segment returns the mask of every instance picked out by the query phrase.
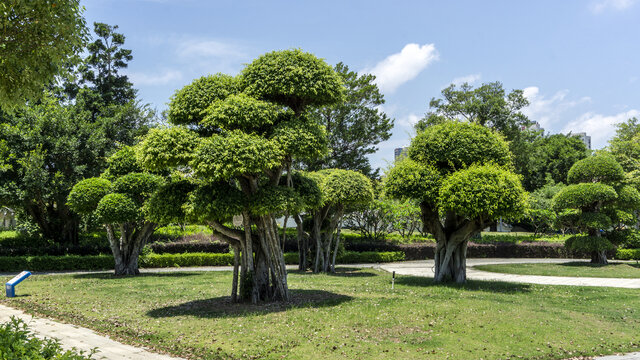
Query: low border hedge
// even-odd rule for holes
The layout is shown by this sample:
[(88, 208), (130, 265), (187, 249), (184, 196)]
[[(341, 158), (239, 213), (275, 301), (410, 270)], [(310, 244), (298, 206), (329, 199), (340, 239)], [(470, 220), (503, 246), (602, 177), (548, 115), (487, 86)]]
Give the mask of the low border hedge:
[(617, 249), (616, 253), (615, 258), (619, 260), (640, 260), (640, 249)]
[[(113, 269), (114, 265), (113, 257), (109, 255), (100, 255), (86, 256), (69, 255), (65, 256), (22, 256), (0, 257), (0, 271), (9, 272), (26, 270), (33, 271), (60, 271), (83, 270), (108, 270)], [(228, 266), (233, 265), (233, 253), (185, 253), (183, 254), (151, 254), (140, 257), (140, 268), (147, 268), (185, 267), (200, 266)], [(401, 261), (405, 259), (405, 253), (397, 251), (395, 252), (345, 252), (336, 259), (336, 263), (371, 263)], [(298, 264), (298, 253), (285, 253), (285, 260), (286, 264)]]

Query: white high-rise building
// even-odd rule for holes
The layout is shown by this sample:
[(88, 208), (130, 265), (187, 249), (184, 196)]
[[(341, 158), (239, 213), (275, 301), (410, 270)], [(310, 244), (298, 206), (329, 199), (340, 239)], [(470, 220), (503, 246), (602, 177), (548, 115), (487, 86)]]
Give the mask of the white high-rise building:
[(578, 133), (572, 134), (579, 137), (585, 145), (589, 151), (590, 149), (591, 151), (591, 136), (587, 135), (587, 133), (585, 132), (582, 132)]

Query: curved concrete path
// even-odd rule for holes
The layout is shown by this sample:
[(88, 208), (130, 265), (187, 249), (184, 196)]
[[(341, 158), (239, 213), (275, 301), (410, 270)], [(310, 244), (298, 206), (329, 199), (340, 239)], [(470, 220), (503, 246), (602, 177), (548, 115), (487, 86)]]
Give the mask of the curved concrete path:
[[(480, 265), (493, 264), (534, 263), (562, 263), (572, 261), (578, 261), (575, 259), (467, 259), (467, 278), (471, 280), (499, 281), (519, 283), (525, 283), (549, 285), (586, 286), (627, 288), (640, 288), (640, 278), (636, 279), (608, 278), (582, 277), (569, 277), (507, 274), (476, 270), (474, 266)], [(405, 275), (429, 277), (433, 277), (434, 273), (434, 260), (423, 260), (421, 261), (411, 261), (383, 264), (379, 265), (379, 268), (390, 272), (394, 271), (400, 275)]]

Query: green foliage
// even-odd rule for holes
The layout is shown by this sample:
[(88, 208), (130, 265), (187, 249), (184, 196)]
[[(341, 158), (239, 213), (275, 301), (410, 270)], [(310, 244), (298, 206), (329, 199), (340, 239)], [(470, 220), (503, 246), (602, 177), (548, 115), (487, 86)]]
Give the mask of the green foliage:
[[(296, 191), (302, 202), (302, 206), (300, 211), (310, 211), (319, 208), (322, 204), (322, 191), (316, 181), (306, 173), (297, 171), (292, 173), (291, 179), (293, 189)], [(281, 185), (285, 185), (287, 179), (285, 175), (281, 180)]]
[(151, 221), (161, 224), (172, 223), (184, 223), (187, 215), (183, 206), (188, 201), (190, 192), (195, 190), (196, 186), (190, 179), (175, 175), (168, 183), (163, 185), (156, 191), (152, 195), (145, 205), (145, 217)]
[(216, 74), (198, 78), (190, 84), (177, 91), (171, 98), (168, 111), (168, 117), (171, 123), (178, 125), (199, 125), (205, 117), (205, 110), (213, 103), (218, 100), (223, 100), (231, 95), (239, 93), (239, 87), (237, 79), (231, 76), (223, 74)]
[(188, 217), (192, 222), (199, 223), (207, 223), (208, 219), (221, 220), (229, 220), (234, 215), (241, 214), (245, 207), (246, 199), (243, 193), (236, 187), (227, 182), (213, 182), (197, 187), (189, 196), (189, 202), (184, 206)]
[(595, 203), (602, 202), (609, 202), (614, 200), (617, 198), (617, 194), (613, 187), (600, 183), (581, 183), (568, 186), (559, 191), (553, 198), (553, 208), (558, 211), (569, 208), (591, 208)]
[(74, 185), (69, 194), (67, 203), (73, 211), (83, 214), (87, 214), (93, 212), (102, 198), (106, 195), (111, 192), (112, 186), (111, 182), (103, 178), (90, 178), (81, 181)]
[(429, 106), (432, 110), (426, 114), (425, 118), (420, 120), (416, 127), (420, 132), (432, 125), (444, 122), (448, 119), (455, 119), (462, 118), (466, 121), (485, 127), (494, 129), (504, 135), (511, 141), (522, 136), (521, 128), (529, 126), (531, 122), (519, 111), (530, 103), (524, 96), (522, 90), (514, 90), (507, 95), (500, 82), (484, 83), (475, 89), (467, 83), (463, 84), (458, 88), (453, 84), (442, 90), (442, 99), (431, 98)]
[(627, 229), (606, 231), (604, 235), (613, 244), (622, 248), (632, 249), (635, 248), (640, 248), (640, 230), (628, 228)]
[(463, 169), (474, 164), (492, 163), (509, 168), (511, 164), (511, 155), (506, 141), (492, 130), (476, 124), (450, 121), (428, 127), (413, 139), (409, 148), (409, 158), (421, 164), (433, 164), (439, 171), (451, 172)]
[(443, 213), (450, 211), (471, 219), (496, 219), (500, 217), (515, 218), (519, 217), (525, 209), (526, 195), (517, 175), (494, 165), (476, 165), (456, 172), (444, 179), (440, 192), (438, 201), (439, 207)]
[(24, 104), (25, 99), (38, 99), (42, 97), (44, 87), (52, 82), (55, 76), (63, 73), (68, 64), (78, 61), (76, 55), (82, 50), (87, 34), (86, 24), (82, 15), (83, 9), (79, 0), (43, 0), (39, 1), (9, 0), (0, 3), (0, 79), (0, 107), (5, 109)]
[(202, 125), (215, 130), (219, 129), (226, 130), (241, 130), (249, 133), (256, 132), (260, 133), (274, 125), (282, 114), (281, 107), (269, 102), (258, 100), (243, 93), (235, 95), (230, 95), (224, 99), (215, 101), (205, 111), (206, 116), (201, 122)]
[(326, 174), (321, 184), (324, 202), (328, 204), (339, 204), (347, 208), (353, 208), (364, 205), (373, 200), (373, 190), (371, 182), (366, 176), (358, 172), (348, 170), (336, 169), (331, 169), (322, 171)]
[(293, 188), (281, 186), (263, 186), (257, 192), (249, 205), (252, 214), (257, 215), (276, 214), (281, 215), (286, 212), (293, 213), (299, 212), (304, 206), (301, 198)]
[(624, 172), (622, 167), (611, 155), (604, 153), (599, 153), (576, 162), (569, 171), (567, 178), (569, 182), (575, 184), (579, 183), (598, 182), (607, 184), (619, 182), (624, 179)]
[(273, 134), (272, 138), (287, 155), (300, 161), (311, 161), (315, 159), (323, 157), (327, 154), (327, 139), (325, 130), (317, 123), (309, 119), (305, 116), (301, 116), (294, 119), (281, 123), (273, 129)]
[(81, 351), (79, 352), (75, 349), (65, 351), (57, 340), (49, 338), (42, 338), (38, 337), (28, 329), (27, 325), (23, 320), (12, 316), (9, 321), (0, 325), (0, 358), (5, 359), (44, 360), (82, 360), (91, 359), (93, 352), (86, 355)]
[(617, 190), (618, 198), (616, 203), (618, 208), (627, 210), (634, 211), (640, 208), (640, 193), (634, 186), (626, 185)]
[(117, 33), (118, 26), (95, 22), (94, 29), (97, 39), (86, 46), (89, 54), (80, 70), (82, 74), (82, 82), (92, 84), (91, 89), (100, 96), (102, 105), (113, 105), (111, 104), (123, 105), (135, 99), (136, 91), (126, 75), (119, 74), (117, 70), (128, 68), (128, 62), (132, 60), (131, 50), (121, 48), (125, 41), (125, 37), (122, 33)]
[(9, 272), (22, 271), (25, 269), (32, 271), (55, 271), (88, 270), (104, 270), (113, 269), (114, 265), (114, 261), (113, 256), (109, 255), (79, 256), (80, 255), (68, 255), (64, 256), (8, 256), (0, 257), (0, 271)]
[(135, 221), (140, 218), (139, 207), (130, 197), (124, 194), (116, 193), (111, 193), (103, 197), (98, 204), (96, 210), (96, 214), (101, 222), (107, 224), (120, 224)]
[(287, 106), (299, 115), (306, 106), (319, 106), (335, 104), (342, 100), (342, 81), (329, 65), (312, 54), (306, 53), (299, 49), (275, 51), (261, 56), (246, 66), (242, 73), (241, 81), (246, 93), (261, 99)]
[(636, 260), (636, 261), (640, 260), (640, 249), (617, 249), (615, 258), (619, 260)]
[(565, 241), (565, 247), (572, 250), (582, 252), (597, 252), (605, 250), (612, 250), (616, 247), (605, 237), (599, 236), (577, 235), (579, 236), (573, 236), (569, 238)]
[(140, 208), (146, 200), (148, 200), (151, 195), (155, 193), (157, 189), (161, 186), (164, 180), (160, 176), (147, 173), (128, 173), (116, 179), (113, 183), (113, 192), (127, 195), (130, 199), (134, 200)]
[(284, 159), (284, 153), (276, 142), (257, 135), (248, 134), (241, 131), (235, 130), (201, 140), (200, 145), (197, 149), (191, 164), (195, 171), (196, 175), (213, 180), (227, 180), (244, 174), (251, 175), (259, 175), (265, 171), (280, 167)]
[(134, 147), (128, 146), (124, 146), (107, 159), (107, 164), (108, 166), (104, 176), (105, 177), (112, 180), (120, 176), (130, 173), (139, 173), (144, 171), (138, 162), (136, 157), (136, 153)]
[(553, 134), (555, 135), (541, 136), (530, 143), (524, 151), (526, 151), (526, 156), (522, 156), (525, 167), (520, 172), (523, 176), (523, 185), (527, 191), (534, 191), (544, 186), (548, 183), (550, 178), (554, 183), (567, 183), (567, 175), (570, 169), (577, 161), (585, 158), (588, 152), (586, 146), (579, 137), (561, 134)]
[(432, 204), (436, 203), (442, 181), (442, 177), (436, 168), (428, 164), (419, 163), (408, 158), (397, 161), (394, 167), (389, 170), (385, 179), (384, 184), (385, 194), (393, 198), (402, 199), (414, 199)]
[(138, 150), (137, 154), (139, 163), (146, 169), (153, 171), (160, 171), (174, 167), (187, 165), (193, 158), (193, 154), (199, 144), (199, 139), (193, 131), (182, 127), (173, 127), (169, 128), (158, 128), (150, 130), (138, 146)]
[(634, 117), (624, 122), (616, 124), (616, 134), (609, 142), (609, 149), (611, 153), (621, 165), (625, 171), (630, 172), (640, 170), (640, 121)]
[(379, 107), (385, 103), (384, 96), (375, 83), (375, 76), (370, 74), (359, 74), (354, 71), (350, 71), (348, 67), (342, 63), (338, 63), (334, 68), (336, 72), (342, 79), (345, 87), (344, 102), (311, 110), (311, 117), (327, 131), (330, 153), (315, 160), (306, 160), (307, 169), (313, 171), (330, 168), (336, 168), (359, 171), (371, 178), (376, 177), (379, 169), (372, 170), (371, 165), (367, 156), (377, 151), (376, 144), (389, 139), (394, 122)]

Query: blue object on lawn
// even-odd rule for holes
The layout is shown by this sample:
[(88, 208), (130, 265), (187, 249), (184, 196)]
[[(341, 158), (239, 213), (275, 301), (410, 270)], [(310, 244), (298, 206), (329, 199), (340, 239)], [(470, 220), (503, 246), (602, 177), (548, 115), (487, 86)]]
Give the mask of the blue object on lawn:
[(6, 290), (6, 296), (9, 297), (15, 297), (15, 286), (30, 276), (32, 274), (28, 271), (23, 271), (8, 282), (5, 284)]

